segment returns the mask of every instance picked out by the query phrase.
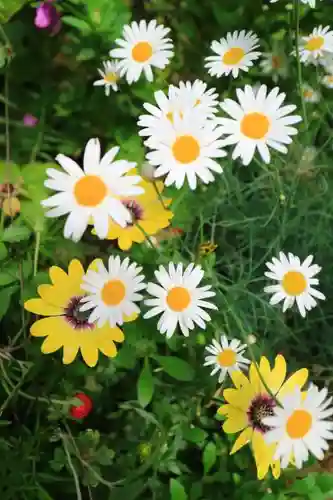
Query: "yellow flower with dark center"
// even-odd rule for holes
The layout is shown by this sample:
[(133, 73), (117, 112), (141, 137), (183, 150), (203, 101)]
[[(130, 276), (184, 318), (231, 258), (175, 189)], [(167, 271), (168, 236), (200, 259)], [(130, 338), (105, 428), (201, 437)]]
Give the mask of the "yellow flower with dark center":
[[(271, 429), (262, 422), (264, 418), (273, 415), (276, 402), (272, 395), (278, 400), (291, 393), (297, 388), (301, 389), (307, 380), (309, 371), (305, 368), (297, 371), (286, 380), (286, 361), (282, 355), (278, 355), (275, 359), (274, 368), (271, 368), (269, 362), (266, 357), (261, 357), (259, 367), (252, 363), (249, 370), (249, 378), (240, 371), (236, 371), (230, 374), (236, 388), (225, 389), (223, 395), (227, 403), (218, 409), (218, 413), (227, 417), (222, 429), (227, 433), (236, 433), (241, 431), (232, 448), (231, 454), (235, 453), (245, 445), (250, 443), (257, 468), (258, 479), (263, 479), (271, 467), (274, 478), (280, 477), (280, 461), (273, 459), (276, 449), (276, 444), (267, 444), (263, 436)], [(265, 384), (269, 389), (271, 394), (266, 390)], [(259, 368), (261, 379), (258, 373)], [(261, 378), (265, 381), (264, 385)]]
[(217, 249), (218, 245), (213, 243), (214, 242), (207, 242), (200, 244), (199, 248), (199, 252), (198, 252), (200, 256), (207, 256), (214, 252)]
[[(81, 286), (83, 277), (85, 273), (82, 265), (79, 260), (74, 259), (69, 263), (68, 273), (56, 266), (50, 267), (49, 274), (53, 285), (45, 284), (38, 287), (39, 298), (34, 298), (26, 301), (24, 306), (26, 310), (45, 317), (32, 324), (30, 332), (33, 337), (46, 337), (41, 347), (41, 351), (45, 354), (52, 353), (63, 347), (63, 364), (69, 364), (75, 360), (79, 350), (86, 364), (91, 367), (97, 365), (99, 351), (109, 357), (115, 357), (117, 353), (115, 342), (124, 342), (124, 335), (121, 329), (117, 327), (113, 328), (107, 325), (100, 328), (94, 323), (87, 322), (90, 313), (79, 311), (82, 306), (81, 299), (86, 295)], [(95, 269), (97, 259), (90, 264), (89, 269)], [(125, 322), (135, 320), (136, 316), (124, 319)]]
[[(123, 250), (129, 250), (133, 243), (142, 243), (146, 238), (145, 233), (150, 236), (169, 226), (173, 213), (169, 210), (163, 207), (160, 199), (159, 199), (152, 183), (142, 180), (139, 185), (145, 190), (143, 194), (134, 196), (130, 198), (123, 198), (122, 202), (130, 212), (132, 216), (132, 222), (123, 228), (111, 219), (107, 239), (113, 240), (117, 239), (119, 247)], [(164, 186), (162, 182), (157, 182), (156, 187), (161, 194)], [(169, 206), (172, 200), (164, 200), (164, 205)], [(133, 171), (129, 172), (134, 175)]]

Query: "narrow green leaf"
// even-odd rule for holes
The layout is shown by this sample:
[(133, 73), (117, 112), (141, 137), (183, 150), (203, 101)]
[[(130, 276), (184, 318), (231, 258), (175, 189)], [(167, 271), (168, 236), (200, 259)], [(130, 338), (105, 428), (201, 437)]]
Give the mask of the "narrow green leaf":
[(143, 368), (139, 377), (137, 386), (138, 400), (141, 406), (144, 408), (149, 404), (152, 399), (154, 390), (154, 379), (151, 372), (149, 364), (148, 359), (146, 359), (145, 364)]
[(18, 290), (18, 286), (14, 286), (12, 287), (11, 287), (0, 290), (0, 319), (5, 316), (9, 308), (11, 300), (11, 297), (14, 292)]
[(202, 461), (203, 461), (204, 471), (205, 475), (208, 474), (211, 469), (214, 465), (216, 461), (216, 447), (215, 443), (211, 442), (209, 442), (204, 449)]
[(180, 482), (180, 481), (175, 479), (171, 479), (170, 482), (170, 500), (187, 500), (188, 497), (183, 486)]
[(195, 374), (194, 370), (190, 365), (190, 364), (183, 360), (177, 357), (173, 356), (156, 356), (155, 358), (159, 363), (167, 374), (176, 379), (182, 381), (189, 381), (193, 380)]
[(0, 260), (2, 260), (6, 258), (8, 253), (7, 249), (4, 243), (0, 242)]
[(85, 21), (81, 19), (79, 19), (73, 16), (62, 16), (62, 21), (66, 24), (76, 28), (82, 32), (83, 33), (88, 33), (92, 30), (91, 29), (90, 25)]

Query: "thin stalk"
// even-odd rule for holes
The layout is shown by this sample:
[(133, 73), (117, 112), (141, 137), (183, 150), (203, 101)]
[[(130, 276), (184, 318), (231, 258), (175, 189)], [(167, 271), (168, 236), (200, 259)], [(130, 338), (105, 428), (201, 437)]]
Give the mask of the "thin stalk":
[(306, 106), (302, 90), (303, 81), (302, 76), (302, 69), (301, 65), (299, 48), (300, 30), (300, 0), (294, 0), (295, 24), (296, 24), (295, 31), (296, 39), (295, 37), (296, 51), (297, 71), (297, 75), (298, 85), (300, 96), (302, 108), (302, 112), (305, 130), (309, 129), (308, 128), (308, 123), (306, 110)]

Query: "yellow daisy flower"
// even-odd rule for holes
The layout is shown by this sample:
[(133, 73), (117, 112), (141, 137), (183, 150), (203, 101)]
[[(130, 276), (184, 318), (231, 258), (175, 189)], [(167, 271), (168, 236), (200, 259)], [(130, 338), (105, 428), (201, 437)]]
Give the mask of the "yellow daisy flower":
[[(264, 435), (271, 429), (263, 423), (263, 418), (274, 415), (276, 402), (267, 391), (258, 373), (257, 365), (252, 362), (249, 371), (249, 378), (240, 371), (236, 371), (230, 374), (236, 388), (225, 389), (223, 395), (227, 403), (218, 409), (218, 413), (227, 417), (222, 429), (227, 433), (235, 433), (242, 431), (236, 440), (230, 453), (235, 453), (245, 445), (250, 443), (257, 468), (258, 479), (263, 479), (271, 467), (274, 478), (280, 477), (280, 461), (273, 459), (276, 449), (276, 443), (270, 444), (265, 443)], [(261, 357), (259, 365), (260, 375), (271, 392), (278, 400), (291, 393), (297, 388), (302, 388), (307, 380), (309, 371), (305, 368), (297, 371), (286, 380), (286, 361), (282, 355), (278, 355), (275, 359), (274, 368), (271, 369), (269, 361), (266, 357)]]
[[(69, 364), (75, 360), (79, 350), (87, 366), (94, 367), (97, 363), (100, 350), (107, 357), (115, 357), (118, 352), (114, 342), (124, 342), (124, 335), (121, 329), (117, 327), (113, 328), (107, 325), (100, 328), (94, 323), (88, 323), (89, 312), (81, 312), (81, 299), (86, 295), (81, 287), (82, 279), (85, 273), (84, 269), (79, 260), (75, 259), (70, 262), (67, 273), (59, 267), (51, 266), (49, 273), (52, 284), (45, 284), (38, 287), (39, 298), (34, 298), (26, 301), (24, 305), (25, 309), (33, 313), (46, 317), (33, 323), (30, 330), (31, 335), (35, 337), (46, 337), (41, 347), (41, 351), (45, 354), (52, 353), (63, 347), (63, 364)], [(98, 258), (90, 264), (88, 270), (95, 269)], [(138, 315), (134, 317), (128, 317), (123, 321), (133, 321)]]
[[(132, 216), (132, 223), (123, 228), (110, 219), (109, 231), (106, 239), (114, 240), (117, 239), (120, 249), (125, 250), (129, 250), (134, 242), (141, 243), (145, 240), (144, 232), (150, 236), (155, 234), (170, 225), (170, 220), (173, 216), (172, 212), (164, 208), (156, 193), (154, 186), (150, 182), (143, 180), (139, 184), (144, 190), (144, 194), (133, 196), (129, 198), (122, 198), (122, 202), (130, 212)], [(156, 185), (161, 194), (164, 186), (162, 182), (157, 182)], [(169, 206), (172, 200), (164, 200), (164, 205)], [(130, 172), (133, 176), (133, 171)], [(139, 223), (136, 226), (135, 222)]]

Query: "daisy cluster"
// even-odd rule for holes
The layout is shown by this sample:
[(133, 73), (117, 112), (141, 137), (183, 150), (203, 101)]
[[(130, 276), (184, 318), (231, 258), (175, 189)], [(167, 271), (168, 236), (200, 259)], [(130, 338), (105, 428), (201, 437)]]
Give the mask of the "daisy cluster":
[[(145, 167), (138, 171), (136, 163), (117, 158), (119, 147), (113, 147), (102, 156), (99, 139), (89, 139), (84, 151), (82, 166), (61, 153), (56, 158), (61, 168), (48, 168), (45, 186), (57, 193), (42, 201), (49, 217), (67, 216), (63, 235), (78, 243), (87, 230), (100, 239), (116, 240), (120, 250), (129, 250), (134, 243), (147, 242), (154, 247), (151, 237), (170, 225), (173, 214), (170, 208), (172, 200), (163, 195), (164, 187), (173, 185), (180, 190), (186, 181), (192, 191), (202, 184), (214, 182), (224, 171), (218, 159), (228, 156), (225, 147), (233, 146), (232, 159), (249, 166), (257, 151), (265, 163), (271, 163), (271, 149), (286, 154), (301, 117), (294, 113), (297, 106), (285, 103), (286, 94), (277, 87), (269, 89), (264, 85), (236, 88), (236, 100), (228, 98), (220, 103), (216, 91), (199, 80), (177, 83), (154, 93), (154, 103), (143, 103), (144, 112), (138, 118), (138, 135), (143, 138), (147, 150)], [(206, 311), (219, 309), (211, 300), (216, 294), (211, 285), (202, 285), (204, 272), (200, 265), (171, 262), (154, 270), (154, 281), (147, 281), (142, 268), (128, 258), (110, 255), (106, 266), (101, 259), (96, 259), (85, 269), (78, 259), (71, 260), (67, 272), (56, 266), (49, 269), (51, 284), (38, 286), (38, 297), (24, 303), (27, 310), (41, 316), (31, 327), (31, 335), (44, 338), (41, 349), (46, 354), (63, 348), (63, 364), (73, 363), (79, 352), (89, 367), (97, 365), (99, 352), (109, 357), (117, 356), (116, 344), (125, 341), (123, 325), (136, 320), (144, 308), (144, 320), (158, 315), (157, 330), (169, 338), (179, 329), (186, 338), (196, 326), (204, 330), (211, 317)], [(223, 428), (226, 433), (241, 432), (233, 446), (232, 454), (249, 442), (255, 459), (259, 478), (263, 478), (271, 467), (274, 477), (279, 477), (281, 469), (292, 463), (300, 468), (310, 453), (322, 460), (328, 440), (333, 438), (333, 424), (328, 419), (333, 413), (327, 390), (311, 385), (305, 388), (309, 372), (303, 368), (286, 379), (287, 368), (284, 356), (277, 356), (273, 369), (265, 356), (257, 364), (244, 356), (248, 344), (223, 334), (206, 347), (205, 366), (209, 366), (221, 384), (229, 375), (235, 387), (225, 389), (223, 395), (226, 402), (217, 412), (225, 418)], [(143, 74), (149, 82), (153, 80), (153, 68), (164, 69), (173, 55), (173, 44), (168, 29), (154, 21), (125, 25), (122, 38), (118, 40), (95, 85), (104, 86), (106, 95), (119, 89), (119, 80), (123, 77), (132, 85)], [(281, 302), (283, 312), (296, 305), (302, 317), (326, 297), (315, 287), (320, 284), (317, 275), (321, 269), (310, 254), (303, 262), (294, 254), (280, 252), (267, 266), (265, 276), (275, 282), (264, 288), (273, 306)], [(237, 79), (241, 72), (247, 72), (262, 57), (260, 64), (265, 72), (278, 63), (267, 53), (261, 55), (259, 39), (255, 33), (243, 31), (232, 32), (211, 44), (212, 55), (206, 56), (205, 67), (212, 77), (232, 76)], [(319, 26), (308, 36), (304, 36), (296, 56), (304, 63), (324, 66), (333, 84), (333, 30)], [(319, 95), (304, 83), (302, 90), (304, 100), (315, 103)], [(303, 0), (312, 7), (315, 2)], [(249, 368), (248, 377), (243, 373)]]

